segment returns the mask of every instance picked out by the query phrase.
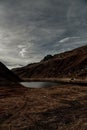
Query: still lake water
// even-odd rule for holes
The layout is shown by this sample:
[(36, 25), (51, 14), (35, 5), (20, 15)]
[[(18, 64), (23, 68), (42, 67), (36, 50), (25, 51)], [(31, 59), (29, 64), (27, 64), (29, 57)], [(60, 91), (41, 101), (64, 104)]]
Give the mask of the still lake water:
[(33, 88), (39, 88), (50, 87), (57, 86), (61, 83), (55, 82), (21, 82), (21, 86), (22, 85), (26, 87)]

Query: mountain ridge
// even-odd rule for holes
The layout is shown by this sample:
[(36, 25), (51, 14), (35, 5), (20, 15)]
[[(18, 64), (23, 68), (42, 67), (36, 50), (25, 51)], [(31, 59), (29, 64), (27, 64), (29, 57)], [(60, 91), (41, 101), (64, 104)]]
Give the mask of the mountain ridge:
[[(70, 51), (58, 54), (55, 54), (55, 55), (51, 57), (50, 55), (48, 58), (49, 59), (46, 59), (47, 56), (41, 60), (41, 61), (37, 63), (33, 63), (28, 65), (21, 68), (16, 68), (11, 70), (21, 78), (51, 78), (55, 77), (53, 78), (62, 77), (77, 77), (75, 78), (82, 77), (87, 77), (87, 44), (86, 46), (80, 47)], [(45, 58), (46, 60), (44, 60)]]

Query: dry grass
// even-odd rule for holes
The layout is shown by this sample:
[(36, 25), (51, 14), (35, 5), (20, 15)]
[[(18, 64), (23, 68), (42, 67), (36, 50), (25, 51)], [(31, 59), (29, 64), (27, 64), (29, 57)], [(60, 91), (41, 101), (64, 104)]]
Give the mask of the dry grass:
[(62, 85), (56, 86), (49, 88), (43, 88), (33, 89), (25, 88), (19, 85), (14, 84), (12, 85), (4, 86), (0, 86), (0, 130), (87, 130), (87, 86), (71, 85)]

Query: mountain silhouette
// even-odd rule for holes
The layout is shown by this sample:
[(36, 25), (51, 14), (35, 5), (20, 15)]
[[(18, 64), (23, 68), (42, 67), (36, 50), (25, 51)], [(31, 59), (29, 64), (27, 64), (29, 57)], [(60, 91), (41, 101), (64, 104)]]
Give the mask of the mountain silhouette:
[(20, 81), (20, 78), (10, 70), (1, 62), (0, 63), (0, 81), (7, 82), (5, 81), (10, 81), (15, 82)]

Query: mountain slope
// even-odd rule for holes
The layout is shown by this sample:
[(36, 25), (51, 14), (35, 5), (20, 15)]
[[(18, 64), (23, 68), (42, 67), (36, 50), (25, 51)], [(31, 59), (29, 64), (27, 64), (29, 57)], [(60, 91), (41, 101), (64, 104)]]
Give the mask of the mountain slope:
[(12, 82), (20, 81), (20, 78), (10, 70), (2, 63), (0, 61), (0, 81), (6, 82), (7, 81), (14, 81)]
[(30, 64), (24, 67), (20, 68), (13, 69), (12, 71), (16, 73), (16, 74), (22, 78), (47, 78), (64, 77), (87, 77), (87, 46), (83, 46), (83, 47), (78, 48), (68, 52), (60, 53), (62, 54), (57, 54), (47, 59), (46, 57), (38, 63)]

